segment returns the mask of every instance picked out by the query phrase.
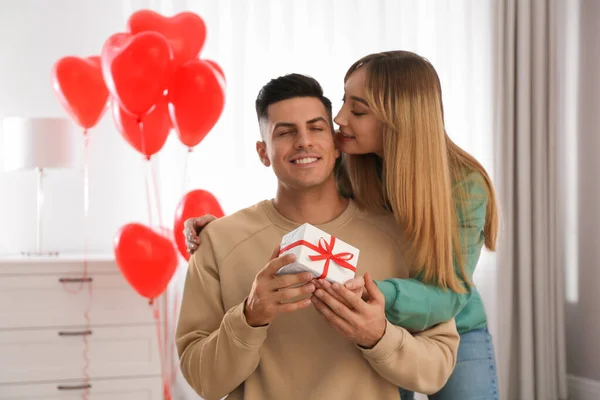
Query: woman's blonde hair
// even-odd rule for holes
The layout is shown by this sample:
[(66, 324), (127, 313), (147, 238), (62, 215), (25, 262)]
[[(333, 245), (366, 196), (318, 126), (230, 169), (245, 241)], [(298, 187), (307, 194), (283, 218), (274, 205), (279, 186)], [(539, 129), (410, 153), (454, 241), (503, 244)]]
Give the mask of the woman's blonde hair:
[(366, 99), (375, 117), (380, 119), (383, 138), (383, 159), (374, 154), (347, 156), (347, 168), (355, 199), (360, 207), (391, 210), (400, 224), (404, 227), (410, 244), (413, 263), (413, 274), (421, 274), (423, 281), (461, 293), (466, 291), (454, 269), (454, 260), (458, 263), (463, 281), (468, 285), (473, 284), (465, 273), (462, 256), (464, 244), (459, 242), (457, 214), (465, 207), (468, 200), (465, 185), (452, 185), (474, 171), (480, 173), (484, 179), (488, 197), (484, 229), (485, 245), (489, 250), (495, 250), (498, 230), (498, 213), (494, 187), (486, 171), (477, 160), (452, 142), (445, 131), (440, 81), (434, 67), (424, 58), (408, 51), (393, 51), (369, 55), (357, 61), (347, 72), (345, 80), (360, 67), (366, 70)]

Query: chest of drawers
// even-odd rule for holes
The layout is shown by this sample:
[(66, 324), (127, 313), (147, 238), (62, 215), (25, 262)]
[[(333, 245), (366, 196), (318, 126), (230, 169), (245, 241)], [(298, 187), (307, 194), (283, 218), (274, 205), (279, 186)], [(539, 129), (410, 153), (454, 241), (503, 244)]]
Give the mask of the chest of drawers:
[[(0, 257), (0, 399), (21, 400), (61, 400), (81, 398), (81, 392), (87, 387), (89, 400), (162, 400), (162, 387), (160, 375), (160, 359), (156, 328), (153, 319), (152, 307), (126, 283), (111, 255), (88, 255), (88, 281), (81, 282), (83, 271), (83, 255), (41, 258)], [(89, 381), (84, 380), (84, 362), (86, 354), (89, 360), (87, 369)], [(85, 312), (88, 308), (89, 324), (86, 323)]]

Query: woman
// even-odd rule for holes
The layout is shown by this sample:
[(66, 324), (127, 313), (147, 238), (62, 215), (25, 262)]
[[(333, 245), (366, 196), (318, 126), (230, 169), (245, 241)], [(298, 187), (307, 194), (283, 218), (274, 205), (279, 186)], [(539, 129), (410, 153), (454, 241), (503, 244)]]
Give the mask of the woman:
[[(440, 83), (436, 71), (428, 61), (412, 52), (392, 51), (366, 56), (352, 65), (346, 74), (344, 104), (335, 119), (340, 128), (336, 138), (339, 147), (345, 155), (344, 166), (351, 185), (352, 195), (359, 206), (371, 209), (392, 211), (411, 243), (411, 279), (390, 278), (376, 283), (386, 299), (386, 316), (390, 322), (412, 331), (421, 331), (439, 323), (454, 318), (461, 338), (455, 370), (442, 390), (428, 398), (438, 400), (498, 399), (495, 357), (484, 308), (479, 294), (471, 281), (483, 246), (495, 251), (498, 226), (498, 215), (494, 189), (489, 177), (481, 164), (451, 141), (445, 131)], [(208, 216), (185, 222), (190, 252), (196, 248), (197, 237), (193, 227), (203, 226), (212, 219)], [(364, 280), (360, 276), (346, 283), (346, 288), (361, 293)], [(340, 294), (324, 281), (319, 286), (338, 298)], [(412, 399), (415, 394), (401, 390), (402, 399)], [(340, 191), (344, 185), (344, 174), (340, 174)]]

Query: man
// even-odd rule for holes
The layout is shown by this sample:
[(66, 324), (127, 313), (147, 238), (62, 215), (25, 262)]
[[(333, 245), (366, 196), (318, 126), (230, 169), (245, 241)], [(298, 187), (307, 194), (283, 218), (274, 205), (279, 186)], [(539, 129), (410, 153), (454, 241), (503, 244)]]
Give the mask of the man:
[[(334, 145), (331, 103), (323, 95), (320, 85), (313, 78), (292, 74), (272, 80), (261, 89), (256, 101), (256, 108), (263, 140), (257, 143), (257, 152), (262, 163), (272, 167), (278, 179), (276, 197), (210, 223), (200, 234), (201, 244), (190, 260), (176, 337), (182, 372), (189, 384), (205, 399), (218, 399), (229, 394), (230, 399), (399, 399), (398, 387), (432, 394), (444, 385), (454, 366), (459, 337), (453, 320), (413, 336), (403, 328), (391, 325), (385, 318), (383, 297), (370, 278), (407, 277), (407, 270), (404, 265), (401, 232), (391, 214), (373, 215), (358, 209), (354, 202), (339, 196), (333, 169), (339, 154)], [(358, 296), (349, 297), (352, 307), (336, 312), (353, 315), (345, 321), (337, 318), (312, 296), (315, 291), (311, 273), (276, 276), (278, 269), (293, 261), (293, 255), (278, 256), (281, 237), (306, 221), (360, 249), (357, 274), (366, 274), (366, 285), (371, 299), (365, 302)], [(337, 301), (335, 308), (347, 306)]]

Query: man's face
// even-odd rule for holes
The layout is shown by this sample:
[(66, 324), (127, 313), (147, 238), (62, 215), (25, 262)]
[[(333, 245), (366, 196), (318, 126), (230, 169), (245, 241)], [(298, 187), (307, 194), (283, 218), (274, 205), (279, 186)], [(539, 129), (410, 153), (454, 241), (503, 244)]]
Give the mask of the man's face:
[(267, 110), (268, 118), (260, 123), (264, 141), (257, 143), (257, 151), (261, 160), (265, 166), (272, 166), (280, 184), (292, 189), (306, 190), (321, 185), (329, 179), (333, 179), (333, 172), (336, 159), (340, 154), (335, 148), (332, 130), (326, 109), (319, 99), (311, 97), (299, 97), (278, 102), (270, 105)]

